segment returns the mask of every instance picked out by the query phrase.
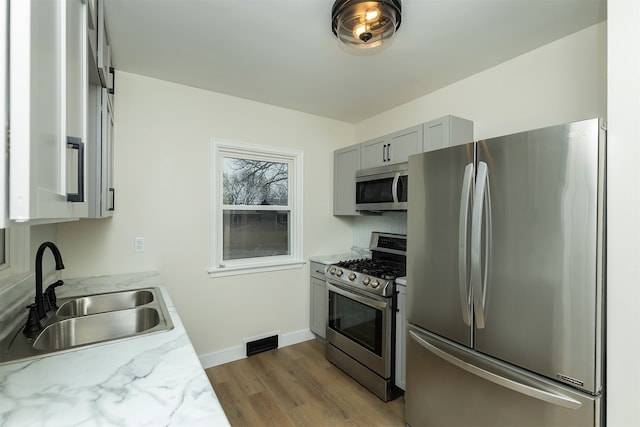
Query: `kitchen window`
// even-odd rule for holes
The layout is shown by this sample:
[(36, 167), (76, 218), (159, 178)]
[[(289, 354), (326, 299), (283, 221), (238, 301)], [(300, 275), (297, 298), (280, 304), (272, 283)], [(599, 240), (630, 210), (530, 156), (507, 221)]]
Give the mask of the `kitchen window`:
[(211, 139), (212, 188), (211, 255), (209, 272), (211, 276), (230, 275), (299, 267), (304, 263), (302, 259), (302, 152), (292, 150)]

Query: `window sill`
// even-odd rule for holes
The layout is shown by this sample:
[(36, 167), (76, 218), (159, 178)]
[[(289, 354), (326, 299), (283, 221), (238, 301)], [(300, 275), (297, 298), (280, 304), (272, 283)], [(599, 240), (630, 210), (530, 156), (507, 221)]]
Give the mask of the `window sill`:
[(300, 268), (307, 262), (303, 260), (290, 260), (282, 262), (263, 264), (240, 265), (234, 266), (229, 266), (218, 268), (214, 268), (212, 267), (207, 270), (210, 278), (218, 277), (231, 276), (245, 274), (250, 274), (264, 272), (284, 270)]

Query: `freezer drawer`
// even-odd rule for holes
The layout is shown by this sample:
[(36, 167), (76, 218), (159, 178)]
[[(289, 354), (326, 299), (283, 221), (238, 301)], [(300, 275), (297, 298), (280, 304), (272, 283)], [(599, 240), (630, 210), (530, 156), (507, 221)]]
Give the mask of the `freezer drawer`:
[(478, 354), (459, 345), (444, 341), (436, 336), (410, 325), (407, 338), (407, 387), (405, 396), (406, 420), (409, 426), (523, 426), (563, 426), (601, 426), (601, 398), (582, 393), (528, 372)]

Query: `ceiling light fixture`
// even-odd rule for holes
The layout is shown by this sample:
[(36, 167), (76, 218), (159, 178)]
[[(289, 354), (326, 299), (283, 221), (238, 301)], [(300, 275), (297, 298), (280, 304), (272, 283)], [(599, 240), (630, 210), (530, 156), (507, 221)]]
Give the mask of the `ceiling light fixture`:
[(360, 54), (367, 54), (379, 52), (383, 46), (387, 47), (401, 23), (401, 0), (379, 0), (375, 1), (359, 0), (336, 0), (332, 8), (332, 30), (338, 39), (341, 46), (351, 53)]

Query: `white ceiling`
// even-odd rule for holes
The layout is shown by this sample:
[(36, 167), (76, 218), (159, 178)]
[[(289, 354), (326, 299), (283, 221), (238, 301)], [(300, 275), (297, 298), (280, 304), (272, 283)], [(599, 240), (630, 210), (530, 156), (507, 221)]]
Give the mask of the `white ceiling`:
[(331, 8), (334, 0), (105, 0), (107, 24), (117, 69), (335, 119), (354, 123), (434, 91), (447, 85), (606, 19), (606, 0), (404, 0), (401, 27), (389, 48), (373, 56), (352, 56), (340, 49), (331, 30)]

